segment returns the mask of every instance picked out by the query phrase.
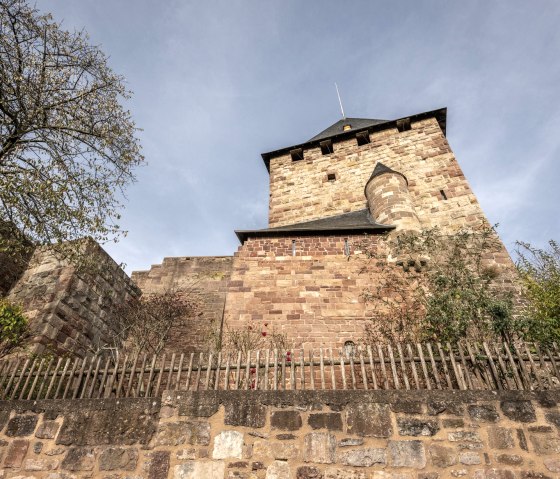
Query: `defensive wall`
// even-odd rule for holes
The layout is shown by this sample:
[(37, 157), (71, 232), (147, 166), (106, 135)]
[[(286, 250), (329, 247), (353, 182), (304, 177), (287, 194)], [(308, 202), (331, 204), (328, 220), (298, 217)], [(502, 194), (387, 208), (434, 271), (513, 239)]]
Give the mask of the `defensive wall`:
[(53, 479), (96, 478), (113, 479), (136, 478), (161, 479), (371, 479), (375, 478), (428, 479), (455, 477), (486, 479), (560, 478), (560, 392), (490, 391), (207, 391), (199, 392), (165, 391), (162, 398), (14, 401), (0, 402), (0, 478)]
[(195, 316), (186, 318), (176, 323), (170, 332), (170, 339), (166, 345), (166, 351), (177, 352), (189, 352), (206, 350), (214, 345), (215, 340), (221, 336), (223, 314), (228, 285), (232, 269), (232, 257), (223, 256), (221, 257), (182, 257), (164, 258), (162, 265), (153, 265), (150, 270), (133, 272), (131, 277), (133, 282), (139, 287), (144, 295), (157, 294), (176, 291), (191, 296), (199, 305), (200, 310)]
[(121, 268), (96, 242), (87, 242), (87, 255), (95, 259), (96, 267), (88, 272), (81, 271), (46, 248), (36, 248), (26, 269), (8, 293), (8, 299), (22, 306), (29, 321), (31, 337), (26, 341), (25, 347), (26, 353), (39, 354), (46, 352), (57, 355), (72, 353), (82, 357), (105, 345), (115, 346), (115, 326), (112, 314), (114, 305), (123, 303), (130, 297), (137, 296), (141, 293)]

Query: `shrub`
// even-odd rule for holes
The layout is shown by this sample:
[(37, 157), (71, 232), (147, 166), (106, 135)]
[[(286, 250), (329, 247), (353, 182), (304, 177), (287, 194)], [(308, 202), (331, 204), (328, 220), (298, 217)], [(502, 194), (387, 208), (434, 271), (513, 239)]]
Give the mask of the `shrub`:
[(0, 357), (5, 355), (15, 347), (20, 345), (27, 332), (28, 323), (21, 307), (10, 302), (8, 300), (2, 299), (0, 302)]
[(546, 249), (539, 249), (528, 243), (517, 242), (517, 266), (524, 290), (526, 302), (523, 313), (523, 317), (520, 322), (525, 338), (529, 340), (547, 344), (560, 341), (560, 246), (555, 240), (550, 240)]

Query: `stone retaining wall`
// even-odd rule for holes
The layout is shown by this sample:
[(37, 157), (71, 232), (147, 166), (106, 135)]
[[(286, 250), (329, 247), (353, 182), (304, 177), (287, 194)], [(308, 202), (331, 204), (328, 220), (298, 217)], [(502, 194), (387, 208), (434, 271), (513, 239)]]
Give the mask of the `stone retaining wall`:
[(77, 478), (132, 479), (256, 478), (277, 479), (367, 479), (380, 478), (407, 479), (459, 477), (472, 478), (560, 478), (560, 392), (414, 391), (290, 391), (282, 392), (222, 391), (218, 392), (165, 392), (162, 400), (150, 399), (0, 402), (0, 478), (26, 478), (70, 479)]

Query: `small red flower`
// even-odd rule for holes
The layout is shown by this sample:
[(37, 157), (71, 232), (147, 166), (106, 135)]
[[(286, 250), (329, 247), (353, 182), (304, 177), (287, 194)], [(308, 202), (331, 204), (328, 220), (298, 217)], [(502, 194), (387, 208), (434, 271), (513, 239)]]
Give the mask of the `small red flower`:
[(264, 331), (261, 333), (263, 337), (266, 337), (267, 336), (267, 332), (265, 331)]
[(255, 368), (251, 368), (250, 371), (251, 373), (255, 373), (256, 371), (256, 369)]

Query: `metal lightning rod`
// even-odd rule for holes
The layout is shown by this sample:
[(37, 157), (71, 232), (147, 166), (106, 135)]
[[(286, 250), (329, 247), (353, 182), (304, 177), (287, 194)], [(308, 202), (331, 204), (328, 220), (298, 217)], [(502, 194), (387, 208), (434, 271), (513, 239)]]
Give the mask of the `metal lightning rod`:
[(339, 92), (339, 90), (336, 82), (335, 81), (335, 86), (337, 93), (338, 98), (341, 110), (343, 119), (345, 119), (345, 116), (341, 99)]

